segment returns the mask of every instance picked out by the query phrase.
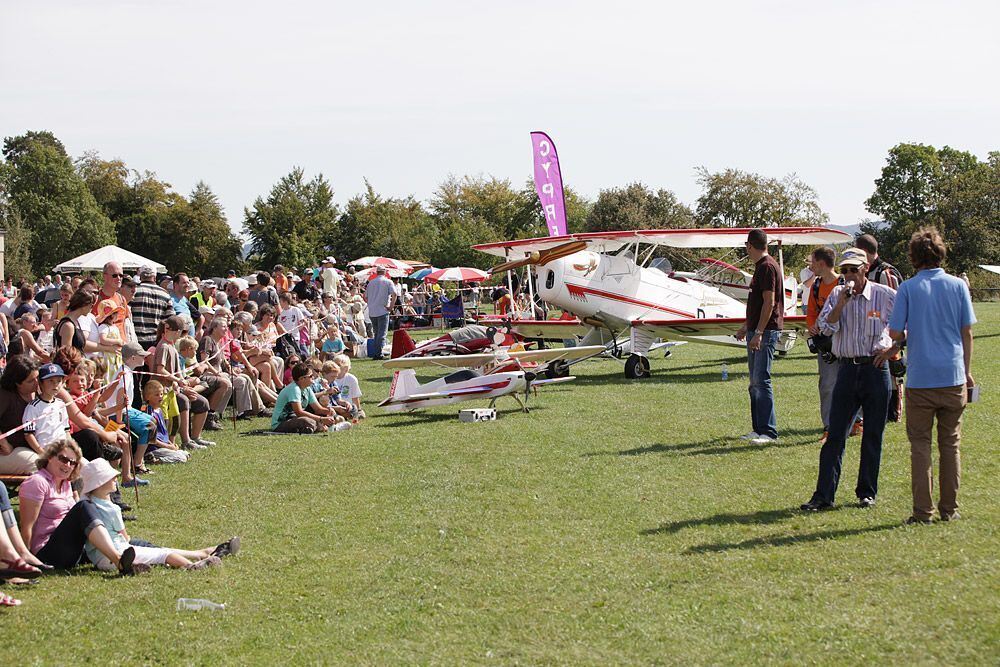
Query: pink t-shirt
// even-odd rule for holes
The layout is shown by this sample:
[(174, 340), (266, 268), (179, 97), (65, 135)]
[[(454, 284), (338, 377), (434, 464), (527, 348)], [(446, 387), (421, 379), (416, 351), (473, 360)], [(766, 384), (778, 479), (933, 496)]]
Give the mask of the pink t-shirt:
[(74, 497), (70, 482), (64, 481), (61, 489), (57, 489), (55, 481), (50, 473), (44, 469), (36, 472), (19, 486), (19, 497), (21, 501), (28, 500), (41, 504), (40, 511), (33, 528), (30, 549), (33, 553), (37, 553), (47, 542), (51, 534), (74, 505), (76, 501)]

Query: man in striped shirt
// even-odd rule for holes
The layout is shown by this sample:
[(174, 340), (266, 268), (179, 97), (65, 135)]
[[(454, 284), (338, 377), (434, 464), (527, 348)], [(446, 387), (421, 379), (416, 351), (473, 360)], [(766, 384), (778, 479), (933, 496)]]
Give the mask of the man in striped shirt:
[(800, 507), (806, 511), (818, 511), (832, 508), (840, 477), (845, 443), (858, 410), (863, 408), (865, 424), (861, 445), (861, 459), (855, 492), (862, 508), (875, 505), (884, 430), (887, 418), (891, 388), (888, 366), (877, 355), (893, 345), (887, 327), (896, 297), (895, 289), (867, 280), (868, 259), (864, 251), (857, 248), (844, 250), (839, 265), (846, 284), (833, 289), (818, 318), (819, 330), (833, 336), (832, 352), (841, 362), (831, 400), (829, 419), (829, 437), (821, 449), (817, 486), (811, 500)]
[(147, 350), (156, 345), (156, 332), (159, 322), (175, 314), (171, 299), (167, 292), (155, 283), (156, 272), (152, 267), (145, 266), (140, 269), (140, 283), (129, 305), (138, 343)]

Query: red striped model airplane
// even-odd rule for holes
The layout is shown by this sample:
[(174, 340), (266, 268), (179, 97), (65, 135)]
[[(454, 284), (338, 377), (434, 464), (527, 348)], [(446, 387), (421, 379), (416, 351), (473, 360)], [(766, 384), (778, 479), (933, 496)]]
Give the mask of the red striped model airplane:
[[(536, 292), (543, 301), (576, 316), (575, 320), (514, 319), (507, 323), (515, 333), (528, 338), (568, 339), (581, 336), (585, 345), (603, 344), (616, 348), (618, 339), (628, 333), (630, 354), (625, 366), (626, 378), (641, 378), (650, 375), (648, 354), (656, 339), (739, 346), (745, 345), (732, 337), (745, 320), (746, 305), (712, 286), (678, 276), (651, 263), (656, 245), (680, 248), (738, 248), (744, 246), (749, 229), (739, 228), (672, 230), (668, 229), (587, 233), (480, 244), (472, 248), (507, 259), (491, 270), (495, 273), (524, 266), (534, 266), (533, 279), (529, 271), (528, 290)], [(852, 236), (842, 231), (824, 228), (765, 228), (770, 244), (777, 244), (779, 263), (784, 245), (832, 245), (852, 242)], [(795, 316), (795, 298), (785, 299), (785, 331), (778, 348), (787, 351), (795, 341), (795, 330), (805, 330), (805, 317)], [(791, 293), (795, 294), (794, 278)]]

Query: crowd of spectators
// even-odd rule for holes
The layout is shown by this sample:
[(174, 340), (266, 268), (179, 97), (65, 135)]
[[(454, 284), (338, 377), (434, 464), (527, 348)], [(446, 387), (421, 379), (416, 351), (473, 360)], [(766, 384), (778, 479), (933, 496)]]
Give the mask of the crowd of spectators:
[[(137, 519), (119, 489), (150, 486), (148, 475), (153, 464), (189, 462), (196, 451), (215, 446), (207, 434), (223, 428), (226, 411), (235, 420), (265, 417), (268, 431), (313, 433), (324, 429), (345, 430), (363, 418), (360, 384), (351, 372), (351, 357), (363, 354), (372, 331), (369, 304), (362, 285), (336, 269), (332, 257), (316, 270), (259, 272), (250, 286), (231, 271), (225, 279), (202, 279), (182, 273), (163, 275), (146, 266), (130, 276), (114, 261), (105, 265), (99, 277), (47, 275), (36, 284), (4, 285), (0, 301), (0, 475), (25, 478), (19, 487), (20, 515), (14, 515), (6, 487), (0, 484), (0, 509), (6, 526), (0, 538), (0, 580), (32, 580), (49, 568), (70, 568), (88, 561), (100, 569), (136, 573), (156, 565), (192, 569), (211, 567), (240, 547), (238, 537), (205, 549), (166, 549), (128, 535), (124, 522)], [(0, 604), (17, 602), (3, 593)]]

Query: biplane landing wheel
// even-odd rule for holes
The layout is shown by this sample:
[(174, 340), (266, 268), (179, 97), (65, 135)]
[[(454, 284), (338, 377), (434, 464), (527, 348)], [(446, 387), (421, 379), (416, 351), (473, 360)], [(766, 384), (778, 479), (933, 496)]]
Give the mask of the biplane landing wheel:
[(549, 364), (545, 371), (545, 374), (548, 379), (553, 379), (565, 377), (569, 376), (569, 365), (564, 361), (556, 360)]
[(635, 354), (631, 354), (625, 364), (625, 376), (630, 379), (639, 379), (648, 378), (651, 374), (649, 360), (642, 356)]

